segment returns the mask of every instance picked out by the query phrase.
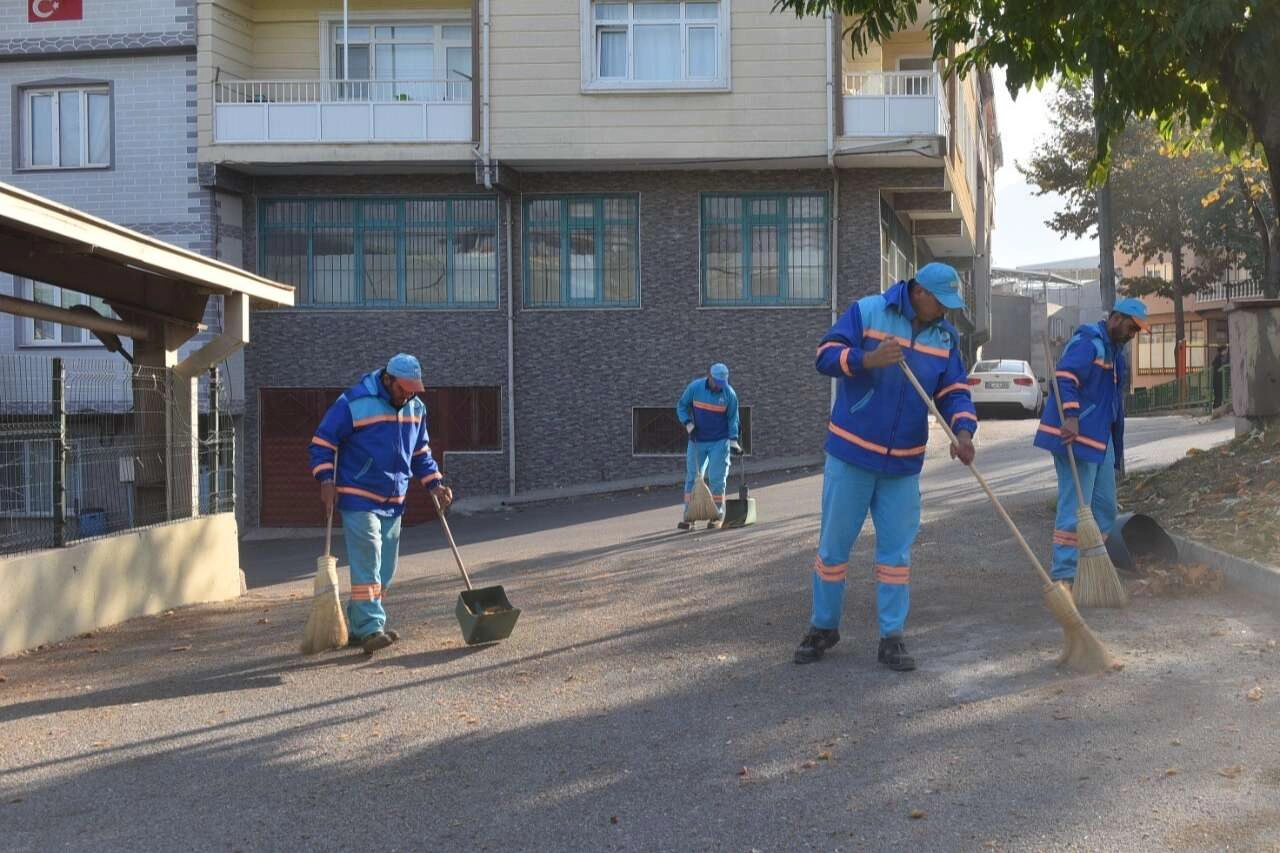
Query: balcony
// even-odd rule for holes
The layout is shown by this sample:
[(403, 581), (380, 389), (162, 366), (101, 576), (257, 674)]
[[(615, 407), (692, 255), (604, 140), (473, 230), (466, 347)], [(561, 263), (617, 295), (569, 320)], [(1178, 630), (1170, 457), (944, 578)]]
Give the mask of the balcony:
[(471, 81), (467, 80), (223, 80), (214, 84), (213, 142), (221, 144), (267, 143), (358, 143), (469, 142), (472, 137)]
[(1222, 282), (1216, 283), (1196, 294), (1196, 305), (1202, 307), (1214, 304), (1224, 304), (1229, 301), (1240, 301), (1264, 298), (1261, 282), (1250, 280), (1235, 282)]
[(922, 135), (948, 136), (947, 117), (939, 93), (943, 90), (940, 75), (935, 71), (860, 71), (845, 73), (843, 102), (844, 120), (843, 135), (847, 137), (892, 137)]

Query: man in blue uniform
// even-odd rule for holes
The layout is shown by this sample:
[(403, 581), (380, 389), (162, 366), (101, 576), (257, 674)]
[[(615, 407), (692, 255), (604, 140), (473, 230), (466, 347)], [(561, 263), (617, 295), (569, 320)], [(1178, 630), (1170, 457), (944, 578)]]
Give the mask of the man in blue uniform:
[(414, 356), (402, 353), (393, 356), (386, 367), (368, 374), (339, 397), (325, 414), (309, 446), (312, 475), (320, 482), (322, 503), (331, 510), (335, 502), (341, 515), (351, 575), (351, 598), (347, 610), (352, 645), (360, 645), (367, 654), (387, 647), (398, 639), (398, 633), (385, 629), (386, 615), (382, 602), (395, 573), (402, 516), (410, 478), (417, 479), (434, 494), (444, 508), (453, 500), (428, 446), (426, 407), (416, 395), (424, 390), (420, 364)]
[(1112, 530), (1117, 512), (1115, 471), (1123, 466), (1124, 394), (1128, 371), (1123, 347), (1141, 330), (1148, 330), (1146, 306), (1139, 299), (1129, 298), (1118, 301), (1107, 319), (1079, 327), (1069, 341), (1056, 367), (1054, 379), (1061, 397), (1066, 421), (1060, 419), (1056, 404), (1047, 401), (1033, 444), (1052, 453), (1058, 485), (1051, 578), (1072, 585), (1078, 564), (1077, 497), (1067, 455), (1067, 444), (1073, 447), (1083, 494), (1104, 537)]
[[(736, 393), (729, 384), (729, 368), (718, 362), (712, 365), (706, 376), (695, 379), (685, 389), (676, 407), (677, 416), (686, 429), (689, 439), (686, 457), (687, 467), (684, 495), (686, 509), (695, 485), (705, 470), (709, 480), (708, 484), (720, 516), (707, 524), (707, 529), (717, 529), (723, 524), (724, 506), (731, 452), (740, 454), (738, 401)], [(677, 526), (684, 531), (692, 528), (692, 522), (681, 520)]]
[(908, 653), (902, 636), (909, 609), (910, 549), (920, 524), (919, 478), (928, 439), (928, 409), (898, 365), (905, 360), (924, 388), (933, 393), (937, 406), (960, 442), (950, 453), (967, 465), (975, 458), (972, 437), (978, 425), (959, 348), (959, 332), (943, 318), (946, 309), (963, 309), (958, 273), (947, 264), (931, 263), (919, 269), (912, 280), (895, 284), (884, 293), (858, 299), (821, 340), (817, 352), (816, 369), (839, 380), (827, 435), (819, 550), (812, 576), (812, 612), (809, 627), (793, 657), (800, 664), (816, 662), (837, 643), (849, 556), (869, 511), (875, 527), (875, 569), (880, 638), (877, 660), (897, 672), (915, 669), (915, 660)]

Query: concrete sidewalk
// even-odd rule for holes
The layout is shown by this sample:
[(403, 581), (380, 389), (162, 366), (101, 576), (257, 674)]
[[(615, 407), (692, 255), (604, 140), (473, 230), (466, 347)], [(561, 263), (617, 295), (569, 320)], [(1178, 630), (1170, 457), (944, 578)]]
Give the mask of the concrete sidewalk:
[[(1280, 842), (1280, 733), (1273, 723), (1280, 690), (1280, 615), (1243, 595), (1137, 601), (1126, 611), (1085, 613), (1091, 625), (1127, 663), (1123, 673), (1075, 678), (1053, 667), (1061, 635), (1043, 609), (1032, 570), (960, 467), (942, 458), (926, 477), (926, 520), (915, 554), (910, 646), (923, 665), (915, 674), (893, 674), (875, 666), (870, 535), (853, 556), (842, 643), (820, 664), (798, 668), (789, 659), (806, 621), (808, 574), (816, 541), (816, 477), (779, 482), (759, 490), (763, 523), (737, 532), (679, 534), (670, 499), (642, 496), (554, 507), (554, 526), (540, 527), (519, 514), (459, 533), (464, 553), (474, 553), (478, 583), (503, 582), (524, 614), (511, 640), (488, 648), (461, 648), (451, 610), (458, 587), (445, 552), (423, 530), (387, 603), (405, 641), (379, 657), (342, 653), (301, 660), (294, 649), (308, 605), (306, 583), (285, 579), (228, 606), (192, 608), (0, 663), (0, 849), (381, 850), (1047, 850), (1262, 849)], [(1015, 452), (1027, 437), (1012, 426), (1006, 443), (990, 429), (983, 448), (991, 477), (1007, 483), (1008, 507), (1040, 553), (1048, 553), (1051, 524), (1042, 463)], [(1182, 453), (1206, 433), (1180, 438)]]

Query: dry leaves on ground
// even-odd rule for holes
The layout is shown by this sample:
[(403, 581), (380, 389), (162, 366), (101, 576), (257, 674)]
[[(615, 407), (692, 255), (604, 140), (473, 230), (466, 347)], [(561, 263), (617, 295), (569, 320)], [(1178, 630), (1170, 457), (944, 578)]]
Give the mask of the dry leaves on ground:
[(1129, 583), (1127, 591), (1133, 597), (1152, 597), (1186, 595), (1221, 592), (1225, 582), (1225, 577), (1222, 571), (1203, 564), (1167, 564), (1154, 557), (1145, 557), (1134, 560), (1134, 572), (1138, 578)]

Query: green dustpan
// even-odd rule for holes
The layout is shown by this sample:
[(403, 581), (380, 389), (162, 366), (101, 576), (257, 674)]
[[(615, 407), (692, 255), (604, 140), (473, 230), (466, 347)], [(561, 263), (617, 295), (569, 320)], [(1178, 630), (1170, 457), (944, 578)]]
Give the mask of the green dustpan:
[(443, 529), (459, 570), (467, 587), (465, 591), (461, 591), (454, 609), (465, 643), (470, 645), (499, 641), (510, 637), (520, 613), (519, 609), (512, 606), (502, 585), (479, 588), (473, 587), (438, 499), (432, 494)]

